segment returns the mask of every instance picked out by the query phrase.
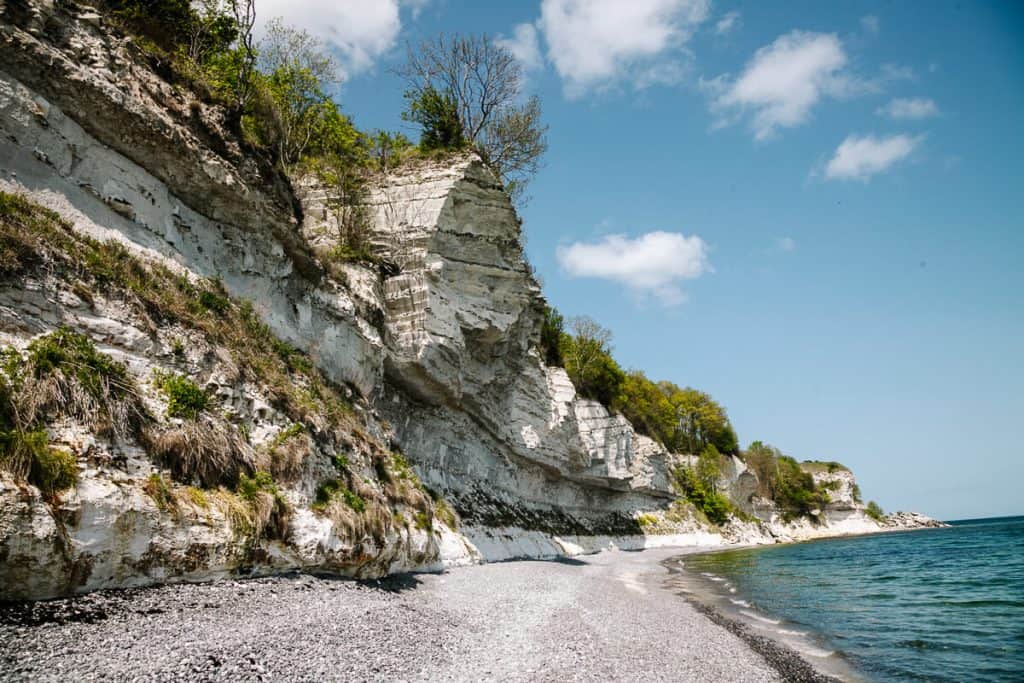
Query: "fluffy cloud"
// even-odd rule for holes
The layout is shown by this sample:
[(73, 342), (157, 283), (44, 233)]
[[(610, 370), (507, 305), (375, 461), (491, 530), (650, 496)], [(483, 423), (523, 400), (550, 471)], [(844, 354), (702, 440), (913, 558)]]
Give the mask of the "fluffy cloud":
[(796, 248), (796, 243), (793, 238), (786, 236), (777, 239), (776, 244), (778, 249), (783, 252), (793, 252)]
[(376, 0), (369, 2), (362, 0), (260, 0), (258, 7), (259, 28), (272, 18), (281, 17), (285, 24), (306, 30), (327, 42), (338, 54), (345, 75), (351, 75), (368, 69), (375, 60), (394, 46), (401, 29), (400, 5), (409, 5), (415, 14), (425, 5), (424, 0), (401, 1), (397, 0)]
[(664, 81), (664, 74), (680, 74), (684, 71), (678, 62), (685, 57), (684, 49), (695, 28), (708, 17), (710, 0), (542, 0), (540, 18), (537, 24), (544, 36), (549, 58), (564, 82), (566, 95), (575, 98), (591, 90), (606, 88), (627, 77), (646, 74), (646, 79), (641, 79), (641, 85)]
[(525, 23), (515, 26), (513, 38), (499, 38), (495, 43), (509, 50), (526, 70), (539, 69), (543, 64), (536, 28), (532, 24)]
[(825, 176), (830, 179), (867, 181), (871, 176), (884, 171), (909, 156), (920, 143), (921, 137), (912, 137), (900, 134), (882, 138), (877, 138), (871, 135), (861, 137), (850, 135), (839, 145), (834, 154), (825, 167)]
[(866, 32), (872, 35), (877, 35), (880, 30), (880, 22), (878, 17), (874, 15), (867, 15), (862, 17), (860, 21), (861, 25)]
[(876, 110), (878, 114), (888, 116), (895, 119), (922, 119), (938, 115), (939, 111), (935, 102), (927, 98), (897, 98), (892, 100), (886, 105)]
[(557, 248), (557, 258), (561, 266), (570, 276), (606, 279), (623, 284), (642, 296), (653, 295), (666, 305), (676, 305), (685, 300), (685, 294), (678, 285), (680, 281), (694, 279), (712, 270), (707, 255), (707, 245), (700, 237), (660, 231), (655, 231), (633, 238), (618, 234), (605, 236), (599, 241), (591, 243), (580, 242)]
[(844, 71), (848, 60), (840, 40), (835, 34), (826, 34), (794, 31), (778, 38), (771, 44), (758, 50), (735, 81), (725, 76), (702, 81), (702, 87), (712, 95), (711, 109), (719, 116), (718, 126), (727, 125), (750, 114), (750, 124), (758, 141), (770, 138), (781, 128), (794, 127), (807, 121), (814, 106), (826, 96), (838, 97), (850, 95), (865, 87)]
[(730, 11), (715, 23), (715, 33), (719, 35), (724, 35), (739, 27), (741, 23), (740, 18), (740, 13), (737, 11)]

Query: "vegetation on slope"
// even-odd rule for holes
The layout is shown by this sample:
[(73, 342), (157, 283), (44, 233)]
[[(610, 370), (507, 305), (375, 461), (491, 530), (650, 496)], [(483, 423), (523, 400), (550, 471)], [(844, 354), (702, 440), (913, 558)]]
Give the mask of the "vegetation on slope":
[(793, 519), (802, 516), (813, 516), (830, 502), (829, 491), (834, 490), (838, 482), (816, 484), (811, 470), (818, 468), (831, 472), (844, 468), (836, 462), (832, 468), (826, 462), (822, 468), (821, 463), (809, 462), (810, 468), (783, 454), (779, 450), (756, 440), (743, 453), (744, 460), (757, 477), (759, 484), (758, 494), (775, 501), (786, 519)]
[[(756, 440), (745, 451), (739, 448), (737, 437), (724, 408), (707, 394), (689, 387), (682, 388), (668, 381), (654, 382), (639, 370), (624, 371), (612, 356), (611, 333), (589, 318), (575, 318), (568, 322), (553, 308), (547, 307), (542, 321), (539, 350), (546, 364), (564, 367), (580, 396), (600, 401), (607, 408), (626, 417), (638, 432), (653, 438), (673, 453), (700, 454), (695, 468), (679, 467), (673, 474), (674, 484), (681, 495), (715, 524), (723, 524), (730, 514), (740, 515), (740, 511), (717, 488), (723, 455), (735, 455), (743, 458), (759, 480), (758, 494), (775, 502), (786, 520), (814, 516), (830, 501), (829, 492), (835, 489), (837, 482), (815, 484), (813, 473), (832, 473), (849, 470), (837, 461), (806, 461), (801, 463)], [(854, 489), (855, 498), (859, 500), (859, 489)]]
[(563, 366), (580, 395), (600, 402), (611, 410), (622, 413), (640, 433), (650, 436), (672, 452), (698, 454), (711, 445), (723, 454), (739, 454), (737, 438), (724, 408), (705, 393), (691, 388), (682, 388), (668, 381), (652, 382), (640, 370), (625, 372), (612, 356), (611, 333), (589, 318), (575, 318), (569, 321), (569, 331), (565, 330), (564, 319), (554, 309), (548, 308), (542, 323), (540, 351), (548, 365)]
[(359, 130), (330, 94), (341, 81), (341, 72), (327, 46), (311, 33), (287, 26), (279, 19), (271, 19), (260, 41), (254, 40), (255, 0), (103, 0), (110, 16), (133, 36), (164, 77), (189, 87), (205, 101), (224, 107), (228, 122), (253, 153), (267, 156), (284, 173), (294, 178), (313, 174), (326, 188), (333, 247), (317, 250), (326, 267), (345, 261), (377, 262), (370, 245), (367, 188), (374, 176), (385, 174), (413, 158), (442, 156), (472, 148), (495, 172), (514, 198), (522, 198), (524, 185), (536, 171), (546, 146), (537, 97), (522, 100), (522, 68), (507, 49), (485, 37), (440, 37), (411, 50), (403, 72), (408, 81), (404, 119), (420, 128), (418, 147), (401, 133)]
[(413, 518), (432, 519), (436, 506), (406, 463), (371, 436), (340, 388), (327, 380), (304, 354), (279, 341), (259, 319), (250, 303), (233, 301), (215, 281), (194, 282), (162, 265), (141, 261), (116, 242), (102, 242), (77, 234), (57, 214), (20, 196), (0, 192), (0, 280), (21, 281), (26, 277), (55, 278), (87, 303), (102, 298), (116, 303), (150, 325), (156, 338), (172, 327), (197, 332), (213, 347), (225, 350), (237, 375), (236, 382), (254, 385), (293, 423), (259, 451), (248, 442), (247, 425), (228, 418), (213, 398), (185, 372), (157, 373), (151, 380), (166, 402), (166, 416), (148, 414), (138, 385), (124, 365), (97, 350), (89, 338), (65, 327), (34, 340), (24, 352), (6, 348), (0, 378), (0, 467), (50, 494), (74, 484), (75, 456), (50, 447), (46, 427), (67, 417), (113, 440), (137, 441), (172, 475), (170, 480), (160, 473), (148, 479), (145, 488), (162, 509), (216, 506), (241, 530), (255, 539), (283, 534), (288, 508), (278, 482), (295, 479), (314, 452), (333, 453), (340, 481), (364, 503), (339, 512), (329, 499), (320, 509), (345, 532), (382, 538), (401, 523), (400, 510), (411, 509)]

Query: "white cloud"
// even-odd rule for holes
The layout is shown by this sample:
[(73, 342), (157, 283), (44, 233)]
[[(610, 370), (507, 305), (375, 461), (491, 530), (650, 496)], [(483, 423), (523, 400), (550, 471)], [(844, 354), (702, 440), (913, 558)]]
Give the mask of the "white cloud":
[(544, 64), (540, 50), (537, 31), (533, 24), (523, 23), (514, 27), (514, 34), (512, 38), (500, 38), (495, 41), (498, 45), (508, 49), (519, 62), (525, 70), (533, 70), (539, 68)]
[(741, 23), (739, 11), (730, 11), (715, 23), (715, 33), (719, 35), (724, 35), (739, 27)]
[(874, 15), (867, 15), (862, 17), (860, 21), (861, 25), (866, 32), (873, 35), (877, 35), (880, 30), (880, 22), (878, 17)]
[(939, 111), (935, 102), (927, 98), (897, 98), (892, 100), (886, 105), (877, 109), (876, 113), (896, 119), (922, 119), (938, 115)]
[(685, 300), (686, 295), (679, 286), (680, 281), (694, 279), (712, 270), (707, 254), (707, 244), (698, 236), (688, 236), (678, 233), (655, 231), (632, 238), (619, 234), (609, 235), (594, 243), (577, 242), (557, 249), (557, 258), (562, 268), (572, 277), (587, 277), (611, 280), (625, 285), (642, 296), (653, 295), (666, 305), (676, 305)]
[(776, 245), (779, 250), (787, 253), (795, 251), (796, 247), (796, 243), (793, 238), (786, 236), (777, 239)]
[(839, 145), (834, 154), (825, 167), (825, 176), (830, 179), (867, 181), (871, 176), (886, 170), (895, 164), (907, 158), (921, 142), (922, 137), (912, 137), (902, 134), (881, 138), (877, 138), (871, 135), (863, 136), (850, 135)]
[(758, 49), (737, 79), (731, 80), (727, 75), (701, 81), (702, 87), (712, 94), (711, 108), (719, 117), (717, 126), (728, 125), (751, 113), (750, 124), (758, 141), (770, 138), (781, 128), (797, 126), (807, 121), (814, 106), (825, 96), (839, 97), (851, 95), (867, 87), (845, 72), (847, 57), (837, 35), (794, 31), (777, 38), (772, 44)]
[(400, 5), (408, 5), (415, 16), (425, 5), (427, 0), (376, 0), (369, 2), (362, 0), (260, 0), (258, 7), (258, 25), (262, 28), (270, 19), (281, 17), (285, 24), (306, 30), (328, 43), (338, 54), (344, 74), (348, 76), (370, 68), (374, 61), (393, 47), (401, 30)]
[[(563, 81), (567, 97), (578, 97), (591, 90), (605, 89), (628, 77), (646, 73), (649, 77), (639, 85), (663, 82), (665, 73), (682, 73), (683, 69), (677, 62), (686, 57), (685, 46), (696, 27), (708, 17), (710, 0), (542, 0), (539, 27), (545, 38), (548, 56)], [(666, 68), (659, 68), (665, 64), (677, 64)], [(652, 73), (659, 77), (649, 78)]]

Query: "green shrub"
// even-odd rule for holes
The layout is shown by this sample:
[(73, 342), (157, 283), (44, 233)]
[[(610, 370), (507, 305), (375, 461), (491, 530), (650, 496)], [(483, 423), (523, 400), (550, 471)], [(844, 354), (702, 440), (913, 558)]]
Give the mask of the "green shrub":
[(62, 327), (52, 333), (38, 338), (28, 345), (28, 365), (37, 380), (58, 370), (75, 378), (81, 387), (97, 400), (105, 400), (111, 392), (124, 393), (132, 390), (125, 366), (97, 350), (89, 338), (66, 327)]
[(238, 482), (237, 491), (240, 496), (245, 499), (251, 501), (260, 493), (267, 493), (276, 497), (280, 494), (271, 475), (264, 471), (256, 471), (252, 477), (241, 475)]
[(554, 367), (563, 367), (564, 363), (561, 351), (561, 342), (564, 331), (564, 318), (557, 310), (549, 306), (545, 306), (543, 315), (540, 339), (540, 349), (546, 365)]
[(862, 493), (858, 483), (854, 483), (852, 486), (852, 496), (854, 501), (858, 503), (862, 503)]
[(185, 376), (171, 373), (157, 373), (155, 383), (168, 400), (167, 416), (172, 417), (193, 420), (204, 410), (208, 407), (210, 399), (208, 394), (201, 388)]
[(340, 479), (333, 479), (321, 483), (317, 488), (314, 506), (321, 509), (329, 504), (334, 500), (340, 498), (354, 511), (358, 513), (364, 512), (366, 508), (365, 500), (361, 496), (350, 490)]
[(198, 301), (201, 307), (206, 310), (215, 313), (222, 314), (226, 312), (229, 306), (229, 300), (224, 296), (204, 289), (199, 295)]
[(405, 96), (407, 103), (407, 109), (402, 115), (403, 120), (418, 124), (421, 129), (420, 148), (424, 151), (439, 150), (458, 150), (466, 147), (467, 143), (454, 94), (451, 90), (439, 90), (431, 86), (420, 89), (406, 91)]
[(415, 527), (423, 531), (431, 531), (433, 528), (433, 515), (427, 512), (421, 511), (415, 515)]
[(77, 478), (76, 458), (70, 453), (50, 447), (47, 432), (42, 429), (28, 431), (16, 430), (0, 431), (0, 467), (19, 479), (26, 480), (38, 488), (44, 495), (49, 496), (74, 485)]
[(867, 505), (865, 512), (871, 518), (879, 522), (883, 522), (885, 519), (885, 513), (879, 504), (874, 501), (870, 501)]
[(644, 531), (650, 531), (655, 529), (659, 526), (659, 521), (657, 517), (651, 514), (645, 513), (641, 513), (636, 519), (637, 522)]
[(275, 435), (270, 444), (271, 449), (276, 448), (292, 438), (299, 435), (305, 431), (305, 426), (300, 423), (294, 423), (280, 431)]
[(15, 427), (24, 430), (35, 429), (43, 423), (61, 417), (69, 417), (87, 423), (100, 434), (123, 438), (136, 435), (149, 418), (134, 383), (123, 364), (98, 351), (88, 337), (64, 327), (38, 338), (28, 345), (25, 358), (13, 351), (8, 353), (5, 365), (7, 402), (17, 406), (17, 411), (5, 411), (17, 416)]
[(721, 525), (728, 521), (729, 516), (733, 509), (729, 500), (723, 495), (712, 490), (701, 478), (695, 469), (679, 465), (674, 472), (674, 480), (679, 492), (700, 511), (714, 524)]

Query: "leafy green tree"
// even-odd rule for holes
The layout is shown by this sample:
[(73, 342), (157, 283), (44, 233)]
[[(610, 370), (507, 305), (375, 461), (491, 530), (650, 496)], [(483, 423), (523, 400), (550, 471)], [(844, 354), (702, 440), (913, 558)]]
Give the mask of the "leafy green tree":
[(721, 453), (734, 454), (739, 452), (738, 441), (725, 409), (707, 394), (691, 388), (681, 388), (669, 382), (662, 382), (659, 386), (666, 395), (675, 412), (675, 426), (666, 446), (678, 452), (699, 453), (709, 444), (714, 445)]
[(880, 522), (884, 521), (885, 517), (885, 513), (879, 504), (874, 501), (870, 501), (867, 505), (866, 510), (866, 514), (873, 519)]
[(191, 0), (106, 0), (106, 4), (115, 17), (128, 24), (133, 32), (144, 37), (169, 53), (173, 53), (187, 46), (194, 31), (194, 26), (199, 20), (198, 13), (193, 9)]
[(339, 81), (338, 66), (319, 40), (306, 31), (285, 26), (278, 18), (268, 23), (265, 39), (259, 44), (259, 64), (262, 74), (261, 84), (269, 105), (263, 115), (270, 119), (278, 160), (286, 169), (299, 162), (311, 147), (323, 142), (325, 135), (337, 134), (346, 119), (340, 115), (335, 104), (326, 93), (326, 87)]
[(708, 487), (695, 468), (684, 466), (678, 466), (673, 474), (674, 481), (678, 491), (713, 523), (719, 525), (723, 524), (728, 521), (729, 516), (733, 511), (732, 505), (726, 497)]
[(627, 373), (615, 405), (638, 431), (651, 437), (671, 449), (673, 434), (675, 427), (675, 411), (667, 396), (658, 385), (651, 381), (640, 370)]
[(385, 174), (395, 167), (401, 164), (403, 160), (413, 150), (414, 146), (410, 140), (402, 133), (394, 133), (383, 130), (377, 130), (368, 136), (369, 156), (377, 171)]
[(722, 456), (713, 444), (708, 444), (704, 449), (698, 458), (696, 466), (696, 473), (704, 487), (713, 493), (718, 493), (718, 482), (721, 476)]
[(811, 473), (807, 471), (793, 458), (783, 455), (779, 450), (759, 441), (754, 441), (741, 455), (758, 480), (758, 493), (774, 501), (786, 519), (791, 519), (802, 516), (811, 516), (817, 510), (821, 510), (829, 501), (829, 490), (835, 488), (835, 483), (816, 484)]
[(619, 396), (622, 384), (625, 380), (625, 374), (611, 356), (611, 333), (588, 317), (578, 317), (570, 320), (570, 328), (572, 333), (563, 335), (560, 347), (565, 369), (577, 390), (582, 396), (596, 400), (608, 407), (612, 407)]
[(467, 144), (462, 123), (459, 117), (455, 97), (450, 90), (439, 91), (431, 86), (416, 90), (409, 90), (405, 94), (408, 103), (407, 109), (402, 115), (403, 120), (418, 124), (421, 128), (420, 148), (424, 151), (445, 150), (459, 150), (465, 148)]
[(550, 306), (545, 306), (542, 322), (540, 341), (540, 348), (546, 365), (554, 367), (562, 367), (564, 363), (562, 356), (562, 338), (564, 334), (564, 318), (557, 310)]
[[(434, 40), (421, 42), (416, 48), (409, 47), (407, 63), (398, 71), (408, 84), (407, 101), (419, 109), (408, 111), (418, 123), (426, 112), (430, 114), (431, 128), (424, 127), (424, 134), (431, 130), (442, 134), (424, 141), (428, 146), (446, 141), (470, 144), (496, 172), (516, 199), (522, 198), (525, 185), (536, 172), (541, 158), (547, 149), (546, 128), (541, 122), (541, 107), (537, 97), (523, 97), (523, 69), (510, 50), (486, 36), (446, 36), (442, 34)], [(459, 122), (458, 130), (448, 118), (453, 115)]]

